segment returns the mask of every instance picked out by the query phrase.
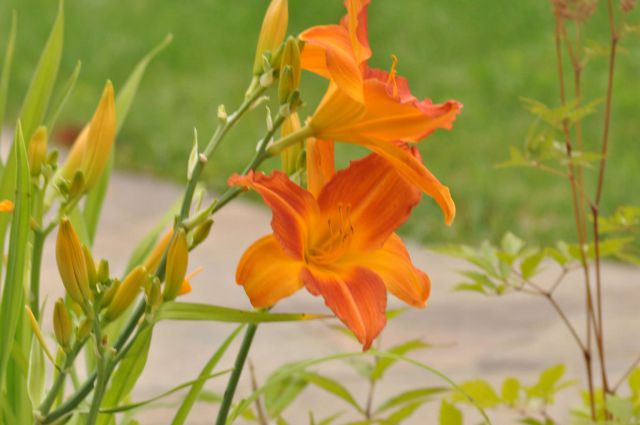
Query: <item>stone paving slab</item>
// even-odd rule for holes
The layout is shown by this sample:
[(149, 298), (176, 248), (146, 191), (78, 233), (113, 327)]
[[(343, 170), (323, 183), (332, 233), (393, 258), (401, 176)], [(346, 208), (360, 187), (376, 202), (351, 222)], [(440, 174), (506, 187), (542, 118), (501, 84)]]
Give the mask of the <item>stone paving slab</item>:
[[(474, 294), (452, 293), (451, 289), (459, 280), (456, 271), (465, 265), (461, 262), (426, 250), (415, 244), (409, 244), (414, 262), (432, 276), (433, 290), (427, 309), (409, 312), (390, 323), (383, 333), (383, 345), (388, 346), (419, 337), (437, 346), (411, 355), (417, 359), (426, 362), (457, 380), (483, 377), (497, 383), (507, 376), (516, 376), (533, 380), (540, 370), (560, 362), (567, 363), (569, 377), (581, 379), (583, 372), (579, 354), (570, 336), (546, 301), (518, 295), (502, 299), (487, 298)], [(234, 284), (234, 272), (237, 261), (245, 248), (259, 236), (268, 233), (270, 216), (267, 210), (258, 205), (238, 201), (229, 205), (217, 215), (210, 239), (195, 251), (190, 261), (190, 267), (202, 266), (206, 270), (193, 281), (193, 291), (185, 300), (249, 309), (250, 305), (242, 289)], [(181, 187), (145, 177), (118, 172), (113, 177), (95, 247), (95, 256), (108, 258), (114, 272), (122, 271), (134, 246), (181, 194)], [(195, 377), (217, 346), (233, 330), (233, 325), (201, 323), (163, 322), (155, 330), (149, 361), (133, 399), (149, 397)], [(271, 371), (286, 362), (359, 349), (353, 341), (329, 329), (326, 323), (267, 324), (259, 328), (251, 355), (258, 379), (263, 381)], [(615, 264), (606, 264), (604, 268), (606, 294), (607, 336), (609, 366), (613, 376), (619, 375), (640, 351), (640, 338), (629, 337), (629, 332), (637, 336), (640, 323), (637, 307), (639, 280), (637, 270)], [(375, 399), (380, 401), (400, 390), (443, 384), (435, 377), (411, 367), (401, 365), (396, 367), (380, 387)], [(306, 390), (286, 418), (295, 425), (308, 423), (308, 410), (315, 410), (320, 418), (348, 407), (317, 390)], [(559, 298), (571, 320), (581, 324), (582, 293), (578, 275), (572, 275), (560, 289)], [(52, 237), (45, 249), (43, 271), (43, 288), (52, 306), (53, 299), (63, 293), (55, 267)], [(368, 387), (344, 363), (334, 362), (319, 368), (352, 389), (361, 402)], [(307, 312), (327, 312), (321, 301), (302, 291), (277, 305), (276, 311)], [(176, 406), (169, 403), (141, 414), (140, 419), (144, 425), (168, 424)], [(216, 405), (201, 403), (193, 412), (189, 425), (212, 424), (217, 409)], [(430, 404), (405, 423), (419, 425), (436, 423), (437, 404)], [(495, 424), (512, 424), (516, 421), (508, 415), (499, 414), (492, 418)], [(562, 406), (576, 401), (575, 391), (569, 391), (560, 398)], [(226, 378), (221, 378), (206, 385), (209, 389), (221, 392)], [(239, 396), (248, 394), (250, 387), (245, 373), (238, 392)], [(233, 358), (229, 354), (219, 368), (230, 368)], [(402, 304), (391, 299), (391, 308)], [(237, 344), (228, 351), (233, 355)]]

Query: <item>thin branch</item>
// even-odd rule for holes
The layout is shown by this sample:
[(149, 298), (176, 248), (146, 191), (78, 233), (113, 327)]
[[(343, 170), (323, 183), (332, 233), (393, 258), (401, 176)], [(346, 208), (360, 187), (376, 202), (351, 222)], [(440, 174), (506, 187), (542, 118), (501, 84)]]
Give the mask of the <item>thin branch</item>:
[[(262, 404), (261, 398), (257, 397), (255, 401), (255, 405), (258, 416), (259, 423), (262, 425), (269, 425), (269, 423)], [(248, 361), (249, 374), (250, 372), (251, 387), (253, 392), (257, 391), (259, 387), (257, 381), (254, 364), (250, 358)]]

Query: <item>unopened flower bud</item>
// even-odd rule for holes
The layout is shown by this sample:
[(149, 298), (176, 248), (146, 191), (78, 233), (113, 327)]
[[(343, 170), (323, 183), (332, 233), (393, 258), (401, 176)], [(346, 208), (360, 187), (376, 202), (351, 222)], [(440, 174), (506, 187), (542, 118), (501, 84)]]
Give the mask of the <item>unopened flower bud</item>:
[(67, 189), (67, 194), (69, 199), (74, 199), (82, 194), (84, 190), (85, 184), (84, 173), (79, 169), (74, 175)]
[(71, 299), (82, 306), (86, 306), (88, 302), (94, 298), (90, 288), (90, 284), (89, 275), (82, 245), (72, 225), (69, 220), (65, 218), (60, 222), (56, 245), (56, 258), (59, 272), (65, 288)]
[(91, 318), (84, 318), (86, 319), (82, 321), (78, 327), (76, 331), (76, 335), (78, 339), (79, 340), (83, 340), (88, 337), (91, 332), (93, 324), (93, 322)]
[[(298, 169), (298, 159), (303, 149), (303, 142), (299, 142), (285, 149), (281, 153), (281, 158), (282, 170), (288, 175), (293, 175)], [(301, 128), (300, 120), (297, 113), (293, 113), (284, 120), (281, 129), (281, 135), (284, 137), (295, 132)]]
[(288, 102), (290, 94), (299, 87), (301, 78), (301, 67), (299, 41), (293, 37), (289, 37), (285, 45), (281, 56), (279, 70), (280, 68), (280, 80), (278, 90), (280, 104), (284, 104)]
[(55, 336), (57, 341), (63, 349), (68, 349), (70, 347), (72, 334), (72, 325), (64, 300), (61, 298), (56, 301), (54, 308), (53, 323)]
[(163, 256), (173, 236), (173, 229), (170, 229), (160, 238), (153, 249), (148, 255), (142, 264), (151, 272), (155, 272), (160, 264)]
[(40, 126), (33, 135), (29, 142), (27, 150), (30, 172), (32, 176), (37, 176), (39, 175), (46, 160), (48, 139), (47, 129), (43, 126)]
[(100, 101), (90, 122), (82, 131), (76, 140), (61, 170), (61, 177), (70, 180), (78, 170), (84, 173), (84, 191), (88, 190), (96, 184), (103, 172), (109, 159), (115, 137), (116, 127), (114, 92), (112, 83), (108, 81), (103, 91)]
[(14, 208), (14, 205), (12, 201), (10, 200), (4, 200), (0, 201), (0, 212), (12, 212)]
[(138, 266), (128, 274), (119, 286), (105, 313), (105, 318), (110, 321), (112, 321), (119, 317), (133, 302), (140, 292), (140, 289), (144, 286), (147, 281), (148, 277), (146, 268), (142, 266)]
[(104, 291), (101, 301), (101, 306), (104, 308), (108, 306), (110, 306), (109, 305), (113, 299), (120, 285), (120, 280), (118, 279), (114, 279), (111, 283), (109, 287)]
[(208, 237), (213, 224), (213, 219), (208, 219), (198, 226), (196, 228), (193, 232), (193, 239), (192, 248), (199, 245), (201, 243)]
[(169, 248), (167, 259), (165, 274), (165, 286), (163, 295), (165, 300), (172, 300), (176, 298), (186, 274), (188, 263), (188, 247), (185, 230), (181, 228), (176, 234)]
[(159, 308), (162, 303), (163, 299), (161, 287), (161, 283), (157, 277), (155, 277), (150, 281), (146, 291), (147, 303), (153, 311)]
[(98, 280), (97, 277), (97, 273), (94, 260), (92, 255), (89, 249), (86, 245), (83, 245), (83, 252), (86, 264), (87, 264), (87, 269), (89, 280), (90, 288), (95, 289)]
[(268, 52), (274, 52), (283, 41), (287, 30), (288, 22), (288, 0), (272, 0), (265, 14), (257, 45), (256, 54), (253, 69), (253, 74), (258, 75), (262, 73), (263, 69), (262, 56)]
[(103, 283), (107, 283), (110, 277), (109, 270), (109, 264), (107, 260), (103, 259), (99, 262), (97, 273), (97, 281)]

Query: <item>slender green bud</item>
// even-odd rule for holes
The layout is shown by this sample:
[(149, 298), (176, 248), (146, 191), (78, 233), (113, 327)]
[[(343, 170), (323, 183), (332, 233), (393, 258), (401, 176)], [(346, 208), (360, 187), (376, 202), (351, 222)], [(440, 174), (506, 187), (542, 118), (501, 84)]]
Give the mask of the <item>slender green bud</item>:
[(181, 228), (177, 232), (169, 248), (167, 255), (167, 260), (165, 274), (165, 286), (163, 295), (165, 300), (171, 300), (175, 299), (185, 278), (188, 265), (188, 245), (185, 231)]
[(53, 323), (55, 336), (57, 341), (62, 348), (66, 350), (70, 347), (72, 334), (72, 325), (64, 300), (61, 298), (56, 301), (54, 308)]
[(104, 308), (108, 306), (110, 306), (109, 305), (113, 299), (120, 285), (120, 280), (118, 279), (114, 279), (104, 293), (101, 302), (101, 306)]
[(68, 199), (74, 199), (82, 194), (84, 189), (85, 183), (84, 175), (82, 171), (78, 170), (74, 175), (68, 187)]
[(71, 299), (82, 306), (87, 306), (88, 303), (93, 300), (93, 294), (90, 288), (90, 282), (89, 275), (82, 245), (72, 225), (68, 219), (64, 218), (60, 223), (58, 233), (56, 245), (56, 258), (59, 272), (65, 288)]
[(156, 276), (150, 281), (146, 291), (147, 302), (150, 307), (152, 311), (157, 310), (160, 306), (162, 304), (163, 298), (160, 280)]
[(109, 274), (109, 264), (107, 260), (103, 259), (99, 262), (97, 273), (97, 281), (103, 283), (107, 283), (110, 277)]
[(140, 290), (146, 283), (148, 278), (147, 269), (143, 266), (138, 266), (128, 274), (118, 288), (105, 313), (105, 318), (110, 321), (112, 321), (119, 317), (133, 302), (140, 292)]
[(293, 37), (289, 37), (283, 50), (280, 62), (280, 78), (278, 92), (279, 101), (281, 105), (288, 103), (291, 93), (299, 88), (301, 77), (301, 65), (299, 43), (297, 39)]
[(263, 21), (262, 26), (257, 45), (256, 54), (253, 69), (253, 74), (258, 75), (262, 73), (263, 69), (263, 55), (268, 52), (274, 52), (285, 38), (288, 24), (288, 0), (272, 0), (265, 14)]
[(33, 135), (28, 145), (27, 152), (30, 172), (32, 176), (37, 176), (39, 175), (46, 160), (47, 152), (48, 136), (46, 127), (40, 126)]
[(213, 223), (213, 219), (208, 219), (198, 226), (196, 228), (193, 232), (193, 239), (192, 248), (197, 246), (205, 240), (209, 236)]
[(90, 318), (85, 318), (80, 324), (77, 329), (76, 334), (78, 340), (83, 340), (88, 337), (91, 332), (93, 325), (93, 320)]

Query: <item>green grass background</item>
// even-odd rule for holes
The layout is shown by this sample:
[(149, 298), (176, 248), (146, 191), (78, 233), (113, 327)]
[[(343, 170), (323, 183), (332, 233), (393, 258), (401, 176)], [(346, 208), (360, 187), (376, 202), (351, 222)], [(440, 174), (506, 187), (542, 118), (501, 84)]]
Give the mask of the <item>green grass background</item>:
[[(372, 65), (388, 68), (392, 52), (399, 56), (399, 72), (409, 78), (415, 96), (441, 101), (454, 97), (465, 105), (452, 132), (439, 131), (420, 144), (426, 164), (452, 190), (459, 210), (454, 226), (446, 228), (433, 201), (424, 200), (403, 230), (428, 243), (448, 241), (474, 242), (487, 238), (497, 238), (508, 229), (537, 242), (573, 237), (572, 215), (566, 182), (528, 169), (497, 169), (493, 166), (507, 158), (509, 145), (522, 146), (531, 118), (518, 101), (521, 95), (555, 105), (558, 96), (553, 44), (553, 19), (549, 2), (543, 0), (393, 0), (376, 0), (370, 7), (369, 31), (374, 54)], [(195, 0), (178, 2), (171, 0), (66, 0), (65, 49), (60, 80), (66, 79), (78, 59), (83, 62), (81, 77), (60, 122), (80, 125), (90, 117), (105, 79), (111, 78), (118, 89), (138, 59), (170, 31), (175, 41), (151, 64), (118, 143), (117, 164), (179, 181), (185, 180), (185, 163), (191, 146), (193, 126), (197, 128), (204, 143), (213, 130), (217, 105), (224, 102), (230, 111), (239, 101), (249, 79), (256, 38), (267, 0)], [(605, 215), (617, 204), (640, 204), (639, 180), (640, 42), (630, 37), (622, 42), (626, 53), (621, 55), (617, 72), (610, 166), (606, 180)], [(56, 11), (55, 0), (3, 0), (0, 4), (0, 44), (4, 46), (11, 8), (17, 10), (19, 18), (18, 54), (14, 64), (9, 109), (14, 118)], [(224, 186), (227, 176), (247, 161), (264, 126), (264, 112), (258, 111), (229, 137), (208, 168), (206, 179), (217, 190)], [(290, 0), (290, 30), (293, 34), (311, 25), (336, 22), (344, 13), (341, 0)], [(606, 60), (592, 62), (584, 73), (586, 100), (604, 96)], [(307, 103), (304, 113), (310, 113), (323, 90), (323, 81), (307, 75), (303, 96)], [(602, 1), (595, 19), (586, 27), (587, 39), (608, 42)], [(586, 142), (593, 150), (601, 138), (601, 112), (586, 119)], [(355, 152), (340, 147), (340, 160), (344, 164)], [(629, 18), (640, 21), (637, 10)], [(595, 172), (589, 171), (586, 176), (593, 180)]]

